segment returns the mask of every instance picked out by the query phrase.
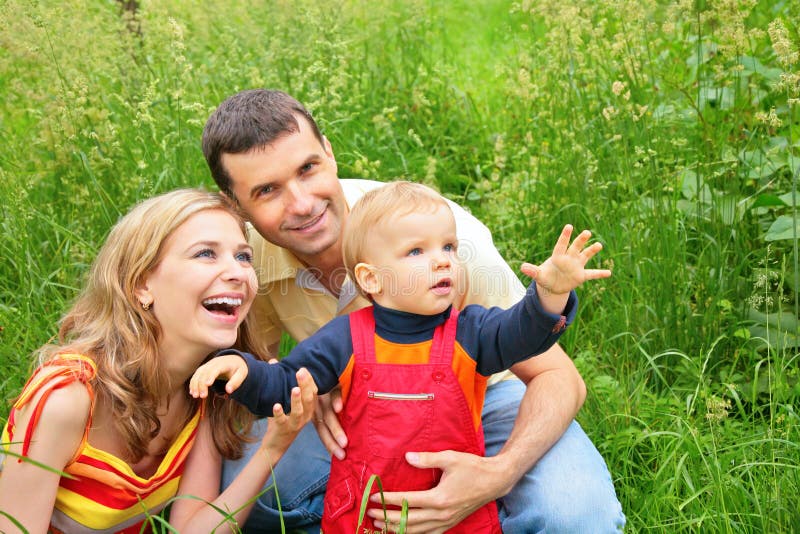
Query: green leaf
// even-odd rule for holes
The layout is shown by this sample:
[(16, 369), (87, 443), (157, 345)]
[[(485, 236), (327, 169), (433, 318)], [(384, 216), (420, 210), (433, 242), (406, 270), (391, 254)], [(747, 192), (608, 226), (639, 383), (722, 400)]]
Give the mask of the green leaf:
[(787, 195), (778, 196), (773, 194), (761, 194), (756, 197), (754, 202), (749, 208), (770, 207), (774, 207), (788, 205), (792, 205), (783, 198)]
[(720, 109), (728, 110), (733, 108), (735, 100), (735, 94), (731, 87), (715, 87), (702, 87), (699, 91), (699, 97), (698, 106), (703, 107), (707, 105)]
[(750, 331), (746, 328), (739, 328), (733, 333), (734, 337), (746, 340), (750, 339), (751, 335)]
[[(783, 194), (778, 197), (781, 202), (788, 206), (795, 206), (797, 201), (800, 200), (800, 190), (794, 194), (791, 192)], [(793, 199), (794, 196), (794, 201)]]
[(709, 61), (717, 51), (717, 47), (716, 43), (709, 43), (705, 42), (700, 44), (700, 46), (694, 48), (694, 52), (687, 58), (686, 62), (689, 67), (696, 67)]
[(760, 179), (769, 178), (777, 172), (787, 166), (786, 161), (776, 161), (771, 159), (767, 159), (762, 164), (758, 164), (752, 167), (751, 168), (748, 174), (748, 178)]
[(698, 177), (697, 173), (689, 169), (684, 169), (682, 173), (681, 182), (681, 191), (685, 199), (689, 200), (693, 200), (699, 197), (702, 202), (707, 203), (711, 202), (712, 194), (710, 189), (705, 183), (702, 177)]
[(739, 202), (738, 198), (732, 195), (725, 195), (723, 196), (718, 196), (715, 200), (715, 205), (720, 218), (725, 225), (731, 226), (736, 222), (741, 222), (744, 210), (739, 208)]
[(774, 329), (768, 329), (763, 326), (758, 325), (754, 325), (749, 327), (751, 338), (759, 338), (765, 341), (768, 346), (774, 349), (782, 350), (789, 349), (795, 349), (800, 347), (800, 337), (794, 334)]
[(774, 329), (778, 329), (788, 331), (800, 332), (800, 320), (792, 313), (784, 311), (772, 313), (763, 313), (751, 307), (748, 311), (748, 319), (749, 319), (761, 325), (769, 325)]
[(797, 232), (795, 230), (795, 222), (792, 216), (781, 215), (773, 222), (764, 238), (767, 241), (773, 241), (794, 239)]
[(780, 79), (781, 70), (776, 68), (768, 67), (764, 66), (757, 58), (749, 56), (741, 56), (739, 59), (739, 63), (744, 67), (743, 74), (748, 74), (755, 73), (760, 75), (770, 82), (776, 82)]

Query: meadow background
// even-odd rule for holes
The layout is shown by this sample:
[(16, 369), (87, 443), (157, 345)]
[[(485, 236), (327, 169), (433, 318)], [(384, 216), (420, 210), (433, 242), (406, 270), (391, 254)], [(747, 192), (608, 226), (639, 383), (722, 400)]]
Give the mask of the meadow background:
[(469, 208), (493, 230), (497, 246), (512, 265), (544, 259), (563, 223), (590, 228), (605, 246), (597, 264), (614, 269), (614, 278), (582, 287), (580, 320), (562, 341), (587, 382), (588, 398), (578, 418), (607, 461), (632, 532), (791, 532), (800, 530), (800, 326), (797, 185), (800, 168), (800, 37), (800, 4), (794, 1), (704, 0), (671, 2), (639, 1), (360, 0), (228, 1), (0, 0), (0, 417), (3, 421), (30, 368), (31, 352), (50, 338), (110, 226), (136, 201), (179, 186), (213, 186), (198, 144), (205, 120), (222, 99), (238, 90), (256, 87), (282, 88), (309, 106), (332, 143), (342, 176), (386, 180), (402, 178), (428, 183)]

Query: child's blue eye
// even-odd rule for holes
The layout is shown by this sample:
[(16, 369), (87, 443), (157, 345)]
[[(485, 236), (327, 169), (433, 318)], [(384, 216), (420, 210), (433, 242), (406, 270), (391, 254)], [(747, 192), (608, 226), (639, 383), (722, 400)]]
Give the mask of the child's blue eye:
[(414, 256), (422, 254), (422, 249), (418, 247), (410, 250), (407, 254), (409, 256)]
[(447, 243), (443, 248), (445, 251), (450, 252), (454, 251), (456, 248), (454, 244), (450, 243)]

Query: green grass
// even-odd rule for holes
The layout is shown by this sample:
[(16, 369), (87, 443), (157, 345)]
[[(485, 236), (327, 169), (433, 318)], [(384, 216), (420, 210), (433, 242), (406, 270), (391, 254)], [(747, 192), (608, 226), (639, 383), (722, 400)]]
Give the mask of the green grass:
[(792, 532), (800, 525), (799, 315), (796, 205), (800, 147), (798, 122), (800, 13), (793, 2), (568, 2), (361, 1), (229, 2), (143, 2), (133, 33), (113, 2), (0, 1), (0, 227), (0, 396), (6, 400), (18, 392), (30, 367), (30, 352), (55, 335), (56, 325), (111, 224), (135, 201), (181, 185), (212, 185), (198, 145), (204, 120), (222, 99), (240, 89), (263, 86), (285, 89), (312, 108), (335, 149), (341, 176), (425, 181), (466, 205), (493, 230), (496, 243), (512, 266), (543, 259), (560, 227), (567, 222), (591, 228), (606, 247), (597, 263), (614, 268), (613, 279), (581, 288), (582, 314), (563, 342), (585, 378), (590, 394), (578, 418), (607, 460), (631, 531)]

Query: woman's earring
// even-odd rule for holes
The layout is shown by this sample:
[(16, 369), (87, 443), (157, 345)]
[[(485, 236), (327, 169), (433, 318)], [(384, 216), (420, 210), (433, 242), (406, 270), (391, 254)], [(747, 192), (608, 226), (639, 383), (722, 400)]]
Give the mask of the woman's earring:
[(150, 309), (151, 303), (149, 302), (142, 302), (141, 304), (142, 308), (144, 311), (148, 311)]

